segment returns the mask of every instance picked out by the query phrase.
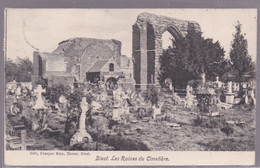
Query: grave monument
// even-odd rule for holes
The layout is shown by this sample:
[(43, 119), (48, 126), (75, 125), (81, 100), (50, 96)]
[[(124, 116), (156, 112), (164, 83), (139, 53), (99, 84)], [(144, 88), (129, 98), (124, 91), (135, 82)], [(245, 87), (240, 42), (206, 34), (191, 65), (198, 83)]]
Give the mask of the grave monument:
[(81, 102), (80, 106), (82, 110), (79, 121), (79, 128), (77, 132), (73, 135), (70, 141), (70, 145), (71, 147), (76, 144), (84, 142), (92, 142), (92, 137), (87, 133), (85, 124), (86, 118), (86, 113), (89, 109), (89, 106), (86, 100), (86, 97), (83, 97)]
[(234, 102), (234, 93), (232, 93), (232, 81), (229, 81), (228, 84), (228, 90), (226, 94), (226, 103), (231, 104), (235, 103)]

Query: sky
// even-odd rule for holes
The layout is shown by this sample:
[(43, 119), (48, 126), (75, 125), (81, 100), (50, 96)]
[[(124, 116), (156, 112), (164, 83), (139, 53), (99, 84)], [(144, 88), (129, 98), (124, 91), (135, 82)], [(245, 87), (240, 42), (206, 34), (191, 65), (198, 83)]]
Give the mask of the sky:
[[(33, 57), (33, 52), (37, 49), (42, 52), (51, 52), (58, 47), (58, 43), (67, 39), (77, 37), (81, 37), (101, 39), (115, 39), (122, 42), (121, 54), (132, 57), (132, 26), (135, 22), (139, 14), (143, 12), (147, 12), (174, 18), (199, 22), (204, 38), (212, 38), (214, 42), (219, 41), (225, 52), (227, 59), (230, 51), (230, 46), (235, 30), (235, 24), (238, 20), (242, 25), (242, 31), (248, 41), (248, 52), (254, 61), (256, 60), (257, 44), (257, 9), (176, 9), (172, 8), (166, 9), (25, 9), (11, 8), (7, 9), (6, 20), (6, 57), (15, 60), (17, 57), (24, 58), (28, 57), (31, 61)], [(166, 48), (170, 43), (170, 33), (163, 33), (163, 47)]]

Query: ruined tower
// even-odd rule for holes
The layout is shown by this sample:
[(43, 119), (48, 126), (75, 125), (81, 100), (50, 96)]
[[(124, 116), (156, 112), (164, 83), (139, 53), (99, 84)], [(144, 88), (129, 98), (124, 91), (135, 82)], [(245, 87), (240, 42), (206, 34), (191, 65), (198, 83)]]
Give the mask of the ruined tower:
[(193, 29), (196, 31), (200, 31), (200, 26), (197, 22), (181, 20), (169, 17), (162, 16), (148, 13), (139, 14), (135, 23), (132, 27), (132, 54), (134, 62), (134, 78), (136, 82), (136, 88), (146, 89), (150, 84), (154, 84), (159, 85), (158, 79), (160, 71), (160, 66), (159, 57), (163, 54), (162, 43), (162, 34), (167, 30), (177, 41), (181, 37), (186, 37), (188, 29)]

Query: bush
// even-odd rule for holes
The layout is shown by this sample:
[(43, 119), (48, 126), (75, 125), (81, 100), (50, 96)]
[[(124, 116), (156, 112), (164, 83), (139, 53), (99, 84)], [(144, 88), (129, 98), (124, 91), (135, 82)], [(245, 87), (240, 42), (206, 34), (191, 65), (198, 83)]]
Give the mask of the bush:
[(67, 88), (63, 85), (55, 85), (57, 86), (48, 87), (46, 88), (46, 92), (47, 93), (43, 94), (46, 98), (48, 100), (52, 103), (54, 104), (59, 102), (59, 97), (62, 95), (66, 96), (65, 97), (69, 94), (68, 92), (68, 88)]
[(154, 85), (151, 85), (146, 92), (143, 93), (145, 100), (148, 101), (153, 105), (154, 105), (158, 106), (159, 98), (160, 97), (159, 92), (159, 88)]
[(198, 88), (201, 84), (202, 86), (202, 84), (201, 80), (197, 79), (199, 80), (192, 80), (188, 81), (187, 85), (193, 86), (191, 87), (193, 88)]

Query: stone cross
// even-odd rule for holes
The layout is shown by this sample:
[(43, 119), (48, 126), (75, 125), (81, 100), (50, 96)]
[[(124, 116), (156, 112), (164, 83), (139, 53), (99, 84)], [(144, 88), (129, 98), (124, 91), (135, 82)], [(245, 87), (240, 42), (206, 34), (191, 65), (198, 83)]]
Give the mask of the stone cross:
[(34, 140), (30, 140), (26, 139), (26, 130), (22, 130), (21, 133), (21, 139), (20, 141), (16, 141), (10, 142), (10, 146), (12, 149), (19, 148), (22, 150), (26, 150), (27, 148), (27, 146), (32, 146), (36, 143), (35, 142)]
[(45, 89), (42, 88), (42, 85), (38, 85), (36, 89), (34, 91), (36, 95), (36, 101), (34, 107), (33, 105), (33, 109), (38, 110), (42, 109), (46, 109), (47, 108), (44, 104), (44, 102), (42, 98), (42, 93), (45, 93)]
[(80, 106), (82, 110), (79, 121), (79, 127), (78, 131), (74, 134), (70, 141), (70, 146), (72, 146), (79, 143), (84, 142), (86, 138), (88, 142), (92, 142), (92, 137), (87, 133), (86, 128), (85, 121), (86, 123), (86, 113), (89, 109), (89, 106), (86, 100), (86, 97), (83, 97), (81, 102), (80, 105)]

